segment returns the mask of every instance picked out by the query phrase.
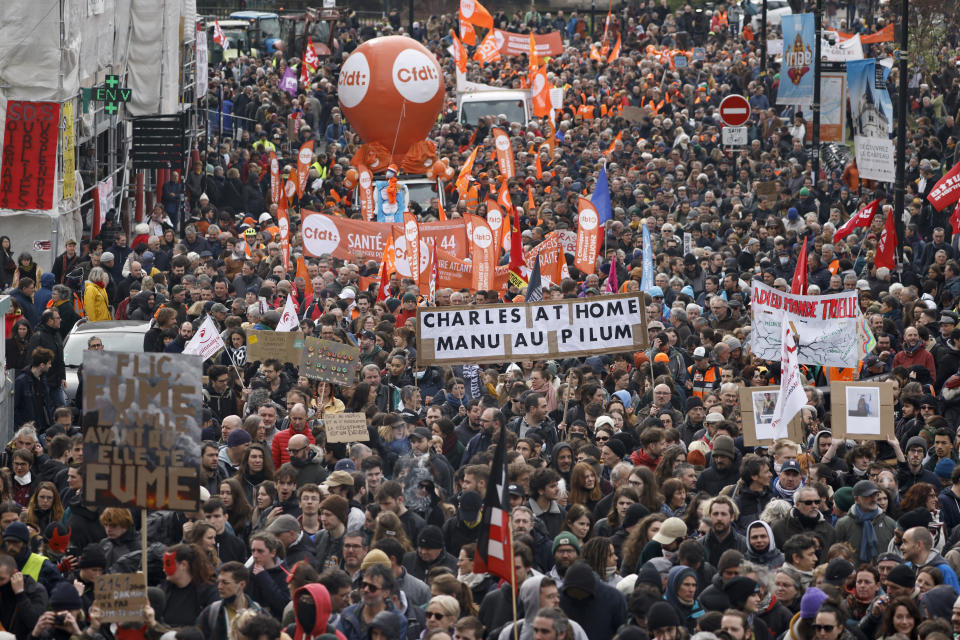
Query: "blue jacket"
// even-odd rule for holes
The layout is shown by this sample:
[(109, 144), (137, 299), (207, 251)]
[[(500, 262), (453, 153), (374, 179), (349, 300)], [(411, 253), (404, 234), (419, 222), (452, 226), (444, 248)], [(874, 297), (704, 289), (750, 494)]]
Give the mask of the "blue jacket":
[(10, 295), (20, 308), (24, 317), (34, 329), (39, 323), (40, 313), (38, 312), (34, 302), (26, 297), (18, 287)]
[(15, 379), (14, 392), (14, 426), (19, 427), (24, 424), (31, 421), (35, 422), (38, 432), (44, 430), (52, 424), (52, 418), (55, 407), (54, 397), (50, 387), (44, 378), (36, 379), (29, 367), (21, 371)]
[(52, 297), (52, 288), (56, 282), (54, 274), (50, 272), (41, 274), (41, 282), (34, 294), (34, 305), (38, 318), (46, 308), (47, 304)]
[(943, 584), (950, 585), (956, 592), (960, 593), (960, 582), (955, 572), (948, 562), (939, 554), (935, 552), (931, 552), (931, 554), (928, 558), (927, 562), (917, 567), (917, 569), (928, 566), (937, 568), (941, 573), (943, 577)]

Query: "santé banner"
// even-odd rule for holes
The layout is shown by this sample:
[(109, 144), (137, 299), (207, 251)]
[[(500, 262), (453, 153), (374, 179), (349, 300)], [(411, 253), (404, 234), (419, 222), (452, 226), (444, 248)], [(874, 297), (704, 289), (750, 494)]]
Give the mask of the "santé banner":
[[(511, 32), (495, 29), (494, 34), (495, 41), (499, 46), (500, 55), (530, 55), (530, 35)], [(558, 56), (563, 52), (563, 44), (560, 32), (554, 31), (544, 34), (534, 34), (536, 53), (537, 57)]]
[(645, 350), (647, 346), (644, 306), (640, 294), (631, 294), (545, 302), (468, 307), (417, 308), (417, 358), (420, 365), (460, 363), (468, 362), (479, 363), (505, 362), (517, 359), (538, 359), (575, 357), (580, 355)]
[(757, 281), (753, 281), (751, 304), (752, 314), (752, 327), (750, 342), (752, 352), (760, 358), (776, 361), (781, 358), (781, 341), (782, 319), (786, 315), (793, 324), (799, 335), (798, 355), (799, 363), (839, 367), (856, 367), (859, 359), (859, 350), (857, 346), (857, 291), (852, 291), (828, 295), (801, 295), (782, 292)]
[(304, 252), (307, 257), (318, 257), (329, 255), (341, 259), (353, 259), (359, 256), (363, 260), (380, 260), (387, 242), (392, 237), (394, 225), (389, 223), (358, 221), (324, 214), (304, 209), (301, 213), (302, 217), (302, 233)]

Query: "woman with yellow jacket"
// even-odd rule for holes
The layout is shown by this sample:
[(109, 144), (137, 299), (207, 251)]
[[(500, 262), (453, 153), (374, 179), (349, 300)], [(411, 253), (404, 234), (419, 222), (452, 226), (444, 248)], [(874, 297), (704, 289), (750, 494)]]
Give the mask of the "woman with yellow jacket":
[(90, 322), (113, 320), (109, 307), (109, 299), (105, 288), (109, 281), (109, 275), (100, 267), (94, 267), (90, 272), (85, 286), (84, 297), (84, 309)]

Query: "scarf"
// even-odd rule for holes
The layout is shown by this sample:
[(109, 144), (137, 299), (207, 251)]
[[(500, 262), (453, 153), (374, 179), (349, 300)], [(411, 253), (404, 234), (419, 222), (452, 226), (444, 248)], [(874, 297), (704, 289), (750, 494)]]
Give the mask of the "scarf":
[(870, 562), (877, 556), (879, 544), (877, 536), (873, 525), (873, 521), (880, 513), (879, 506), (867, 513), (863, 513), (858, 505), (855, 504), (848, 513), (862, 525), (862, 533), (859, 552), (859, 559), (864, 562)]
[(462, 574), (458, 575), (458, 580), (472, 589), (478, 586), (486, 579), (487, 575), (486, 573), (469, 573), (467, 574)]
[(924, 346), (923, 341), (918, 341), (916, 345), (911, 348), (904, 344), (902, 350), (911, 355), (915, 353)]
[(819, 511), (817, 516), (811, 517), (806, 516), (794, 508), (792, 513), (798, 520), (805, 529), (813, 529), (818, 525), (822, 517)]
[(774, 491), (778, 496), (791, 502), (793, 502), (793, 497), (796, 491), (804, 486), (803, 480), (801, 480), (801, 484), (795, 489), (791, 490), (781, 486), (779, 476), (774, 481)]
[(32, 474), (28, 471), (24, 476), (18, 476), (14, 475), (14, 480), (17, 484), (21, 486), (25, 486), (31, 484), (32, 480)]

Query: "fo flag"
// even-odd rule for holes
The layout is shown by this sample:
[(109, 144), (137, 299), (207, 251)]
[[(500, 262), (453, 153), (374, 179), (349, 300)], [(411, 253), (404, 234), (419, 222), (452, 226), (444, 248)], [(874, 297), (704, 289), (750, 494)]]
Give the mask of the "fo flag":
[(771, 428), (776, 439), (788, 437), (788, 424), (808, 401), (803, 385), (803, 379), (800, 374), (798, 359), (798, 346), (795, 338), (795, 334), (788, 315), (783, 314), (781, 336), (782, 340), (781, 355), (781, 383), (771, 422)]
[[(880, 199), (876, 199), (860, 210), (854, 215), (849, 218), (835, 233), (833, 239), (834, 243), (838, 242), (851, 233), (856, 228), (868, 227), (872, 222), (880, 205)], [(956, 197), (960, 197), (959, 191)]]
[(501, 427), (496, 450), (491, 468), (490, 479), (488, 483), (476, 553), (474, 572), (480, 574), (487, 572), (498, 576), (513, 584), (513, 557), (509, 515), (506, 509), (509, 504), (507, 474), (505, 459), (506, 447), (506, 429)]
[(298, 315), (293, 303), (293, 294), (287, 296), (286, 302), (279, 323), (277, 324), (276, 331), (283, 332), (296, 331), (299, 327)]
[(939, 180), (928, 195), (927, 199), (934, 207), (938, 212), (943, 210), (947, 206), (960, 200), (960, 162)]
[(182, 353), (185, 355), (199, 355), (205, 361), (225, 347), (225, 345), (218, 329), (211, 316), (207, 316), (196, 333), (186, 345)]

